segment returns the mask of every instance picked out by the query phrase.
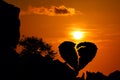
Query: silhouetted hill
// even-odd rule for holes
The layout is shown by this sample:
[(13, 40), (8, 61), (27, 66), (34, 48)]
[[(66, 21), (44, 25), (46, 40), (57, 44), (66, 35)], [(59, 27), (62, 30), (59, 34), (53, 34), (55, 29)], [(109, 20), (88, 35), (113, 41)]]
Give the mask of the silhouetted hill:
[(97, 73), (93, 72), (88, 72), (87, 70), (86, 75), (87, 75), (86, 80), (107, 80), (107, 75), (106, 77), (103, 73), (99, 72), (95, 72)]
[(20, 8), (17, 7), (11, 4), (6, 3), (4, 0), (0, 0), (0, 80), (8, 80), (8, 77), (11, 80), (18, 80), (19, 70), (19, 64), (20, 58), (16, 51), (15, 50), (16, 47), (19, 41), (20, 33), (20, 23), (19, 16)]
[(118, 70), (115, 71), (109, 74), (108, 78), (110, 79), (108, 80), (120, 80), (120, 71)]
[(107, 76), (100, 72), (88, 72), (87, 70), (86, 75), (86, 79), (85, 78), (84, 73), (82, 77), (77, 78), (77, 80), (115, 80), (120, 80), (120, 71), (118, 70), (117, 70), (111, 73)]
[(14, 47), (15, 48), (18, 43), (20, 36), (20, 23), (19, 16), (20, 8), (17, 7), (11, 4), (6, 3), (4, 0), (0, 0), (0, 37), (1, 35), (0, 42), (0, 46), (3, 46), (0, 48), (4, 47), (8, 47), (6, 46), (10, 47)]

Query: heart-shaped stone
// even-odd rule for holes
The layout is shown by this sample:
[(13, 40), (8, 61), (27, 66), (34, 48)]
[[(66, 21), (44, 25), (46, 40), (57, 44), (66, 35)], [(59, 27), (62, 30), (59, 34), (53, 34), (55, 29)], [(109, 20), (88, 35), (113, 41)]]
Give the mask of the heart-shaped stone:
[(74, 68), (77, 72), (82, 69), (91, 61), (92, 61), (92, 60), (95, 56), (97, 51), (97, 47), (94, 43), (90, 42), (81, 42), (78, 44), (76, 44), (70, 41), (65, 41), (59, 45), (59, 51), (61, 56), (70, 66)]
[(76, 70), (78, 67), (78, 57), (76, 53), (75, 46), (76, 44), (70, 41), (65, 41), (59, 45), (59, 51), (62, 58), (70, 65), (72, 66), (70, 67), (72, 67)]
[(97, 51), (97, 47), (94, 43), (90, 42), (83, 42), (79, 43), (76, 47), (79, 55), (80, 56), (79, 61), (79, 70), (83, 69), (90, 61), (92, 61), (95, 56)]

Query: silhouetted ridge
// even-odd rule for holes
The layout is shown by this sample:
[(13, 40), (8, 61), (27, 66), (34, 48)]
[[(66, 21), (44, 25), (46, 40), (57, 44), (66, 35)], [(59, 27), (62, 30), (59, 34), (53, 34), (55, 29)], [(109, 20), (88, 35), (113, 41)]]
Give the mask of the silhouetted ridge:
[(0, 41), (0, 80), (8, 80), (8, 77), (11, 80), (18, 80), (19, 70), (20, 57), (19, 56), (14, 49), (14, 47), (15, 49), (19, 41), (20, 34), (19, 29), (20, 31), (20, 25), (19, 14), (20, 10), (19, 8), (14, 6), (15, 5), (9, 4), (7, 3), (2, 0), (0, 0), (0, 38), (1, 36)]
[(120, 71), (117, 70), (111, 73), (107, 76), (100, 72), (91, 72), (87, 71), (86, 74), (86, 79), (85, 78), (83, 79), (84, 73), (82, 77), (78, 77), (77, 80), (115, 80), (120, 80)]
[(19, 29), (20, 31), (20, 23), (19, 16), (20, 8), (13, 6), (15, 5), (9, 4), (7, 3), (2, 0), (0, 0), (0, 36), (2, 36), (0, 40), (0, 46), (4, 47), (8, 46), (12, 47), (16, 47), (17, 44), (19, 40), (20, 34)]
[(87, 70), (86, 74), (87, 76), (86, 80), (107, 80), (107, 76), (106, 76), (100, 72), (95, 72), (97, 73), (93, 72), (88, 72)]
[(110, 79), (108, 80), (120, 80), (120, 71), (118, 70), (115, 71), (109, 74), (108, 78)]

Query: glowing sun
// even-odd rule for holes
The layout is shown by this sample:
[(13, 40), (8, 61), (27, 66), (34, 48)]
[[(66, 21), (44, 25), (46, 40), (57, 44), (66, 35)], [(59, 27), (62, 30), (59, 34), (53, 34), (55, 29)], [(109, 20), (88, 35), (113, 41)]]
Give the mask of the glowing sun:
[(83, 32), (79, 31), (75, 31), (71, 33), (73, 34), (72, 35), (74, 39), (78, 40), (82, 38), (83, 38)]

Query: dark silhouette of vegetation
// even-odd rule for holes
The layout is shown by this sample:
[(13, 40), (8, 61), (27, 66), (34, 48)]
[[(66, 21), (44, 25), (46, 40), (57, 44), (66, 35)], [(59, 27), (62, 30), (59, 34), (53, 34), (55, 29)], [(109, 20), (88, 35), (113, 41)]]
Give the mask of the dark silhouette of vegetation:
[(19, 45), (23, 46), (23, 49), (20, 55), (21, 57), (21, 61), (22, 65), (21, 63), (22, 72), (24, 79), (29, 79), (27, 78), (35, 80), (36, 79), (40, 79), (47, 80), (48, 77), (53, 80), (72, 80), (76, 79), (76, 76), (75, 71), (72, 70), (68, 65), (63, 63), (58, 60), (54, 60), (54, 57), (56, 53), (52, 50), (50, 45), (47, 43), (46, 43), (41, 39), (40, 39), (33, 37), (27, 37), (25, 38), (21, 40), (20, 39)]
[[(0, 0), (0, 23), (1, 29), (0, 33), (1, 37), (0, 42), (0, 80), (46, 80), (50, 79), (51, 80), (120, 80), (120, 71), (116, 71), (106, 76), (99, 72), (96, 73), (92, 72), (86, 72), (87, 77), (86, 78), (86, 79), (84, 77), (84, 73), (82, 77), (77, 77), (79, 71), (85, 67), (88, 63), (92, 61), (95, 56), (97, 51), (97, 47), (94, 43), (90, 42), (81, 42), (78, 44), (76, 44), (70, 41), (65, 41), (60, 44), (58, 48), (59, 48), (60, 54), (62, 58), (66, 61), (65, 63), (60, 61), (61, 60), (54, 60), (54, 59), (56, 52), (51, 48), (52, 46), (41, 39), (39, 39), (35, 37), (26, 37), (22, 39), (19, 42), (20, 34), (20, 24), (19, 15), (20, 9), (11, 4), (9, 4), (2, 0)], [(18, 44), (23, 47), (22, 48), (21, 54), (18, 54), (15, 50), (15, 49)]]
[(23, 45), (23, 51), (22, 49), (21, 55), (33, 54), (34, 55), (35, 54), (39, 54), (43, 56), (47, 56), (45, 55), (52, 57), (50, 58), (54, 58), (56, 53), (54, 52), (55, 51), (50, 48), (53, 47), (49, 44), (43, 41), (44, 40), (31, 36), (33, 37), (27, 37), (23, 39), (21, 39), (19, 43), (22, 47)]
[(51, 44), (50, 46), (47, 42), (46, 44), (42, 39), (39, 39), (35, 37), (25, 37), (27, 38), (22, 38), (24, 39), (20, 40), (19, 45), (21, 45), (23, 48), (20, 54), (21, 58), (21, 60), (23, 71), (22, 73), (24, 77), (24, 80), (26, 77), (26, 79), (30, 78), (28, 79), (42, 79), (44, 80), (49, 72), (49, 76), (51, 71), (52, 73), (51, 69), (52, 71), (52, 64), (54, 57), (56, 53), (51, 49)]

